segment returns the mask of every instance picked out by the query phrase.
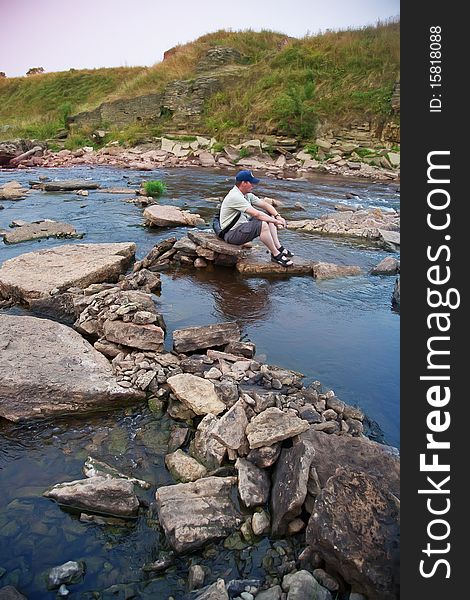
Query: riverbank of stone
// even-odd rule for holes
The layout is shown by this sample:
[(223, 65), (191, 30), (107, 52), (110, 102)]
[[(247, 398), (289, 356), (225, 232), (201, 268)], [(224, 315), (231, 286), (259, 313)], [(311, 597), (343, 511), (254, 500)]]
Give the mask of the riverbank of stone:
[(248, 140), (238, 145), (222, 144), (214, 140), (195, 135), (193, 141), (184, 141), (162, 137), (133, 148), (123, 148), (116, 142), (112, 142), (97, 150), (90, 146), (86, 146), (73, 151), (65, 149), (54, 151), (37, 146), (35, 152), (21, 158), (12, 156), (13, 163), (9, 163), (16, 168), (41, 167), (69, 167), (77, 165), (107, 165), (116, 167), (150, 171), (163, 168), (195, 166), (215, 168), (247, 168), (271, 177), (282, 178), (305, 175), (311, 173), (324, 173), (386, 181), (399, 181), (400, 154), (384, 149), (364, 149), (357, 144), (347, 144), (335, 139), (317, 139), (314, 145), (316, 159), (304, 148), (299, 148), (296, 140), (283, 140), (289, 144), (279, 145), (274, 148), (258, 139)]

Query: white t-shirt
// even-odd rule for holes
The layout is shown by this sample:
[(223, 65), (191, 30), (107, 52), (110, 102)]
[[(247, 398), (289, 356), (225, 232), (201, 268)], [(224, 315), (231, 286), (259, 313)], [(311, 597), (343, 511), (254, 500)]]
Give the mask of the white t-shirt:
[(259, 205), (261, 201), (257, 196), (251, 193), (244, 195), (237, 186), (234, 186), (225, 197), (222, 203), (220, 213), (220, 220), (222, 229), (226, 227), (239, 212), (241, 213), (235, 227), (250, 220), (250, 216), (246, 214), (246, 210), (251, 207)]

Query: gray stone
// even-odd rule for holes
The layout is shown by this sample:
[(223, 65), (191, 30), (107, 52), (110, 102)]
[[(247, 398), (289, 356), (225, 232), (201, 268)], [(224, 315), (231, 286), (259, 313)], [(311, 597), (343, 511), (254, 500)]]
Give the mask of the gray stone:
[(177, 398), (197, 415), (205, 415), (209, 413), (217, 415), (225, 410), (225, 404), (219, 400), (212, 382), (188, 373), (182, 373), (168, 378), (167, 382), (173, 392)]
[(301, 570), (284, 576), (282, 583), (282, 588), (288, 592), (287, 600), (332, 600), (332, 597), (329, 591), (322, 587), (313, 576), (312, 574), (305, 570)]
[(204, 349), (213, 347), (222, 346), (233, 340), (239, 340), (240, 336), (240, 330), (237, 322), (229, 322), (225, 323), (215, 324), (204, 326), (190, 327), (182, 329), (178, 329), (173, 332), (173, 341), (175, 351), (181, 353)]
[(86, 244), (64, 245), (40, 251), (23, 254), (4, 262), (0, 269), (0, 297), (7, 298), (12, 298), (16, 301), (27, 303), (31, 300), (47, 296), (55, 289), (62, 291), (70, 287), (78, 287), (85, 288), (93, 283), (117, 280), (120, 274), (124, 272), (132, 259), (134, 255), (136, 247), (134, 243), (117, 243), (115, 244)]
[(235, 464), (235, 466), (238, 471), (238, 488), (240, 497), (245, 507), (250, 508), (257, 506), (263, 505), (268, 501), (270, 488), (270, 479), (268, 474), (265, 470), (260, 469), (250, 462), (242, 458), (238, 458)]
[(207, 469), (196, 460), (179, 449), (178, 450), (165, 456), (165, 463), (172, 476), (178, 481), (185, 483), (197, 480), (207, 475)]
[(270, 520), (268, 514), (263, 510), (258, 511), (253, 514), (251, 524), (253, 532), (257, 537), (263, 534), (268, 532), (270, 528)]
[(281, 586), (277, 585), (272, 587), (267, 590), (260, 591), (256, 596), (256, 600), (281, 600), (282, 592)]
[(303, 432), (309, 429), (309, 424), (305, 421), (293, 415), (286, 414), (276, 407), (272, 407), (267, 409), (252, 419), (247, 427), (246, 432), (251, 449), (265, 446), (269, 446), (277, 442), (290, 438)]
[(130, 481), (122, 479), (95, 476), (91, 478), (57, 484), (42, 494), (46, 497), (51, 498), (59, 504), (77, 509), (122, 517), (137, 517), (139, 502), (134, 492), (134, 486)]
[(400, 279), (396, 279), (392, 295), (392, 306), (393, 306), (399, 309), (400, 307)]
[(125, 390), (117, 385), (111, 366), (108, 360), (76, 332), (67, 326), (52, 321), (26, 316), (5, 315), (0, 315), (0, 371), (2, 375), (0, 382), (0, 416), (13, 421), (24, 419), (83, 413), (113, 409), (120, 405), (127, 404), (141, 400), (145, 397), (142, 392), (135, 390)]
[(226, 448), (211, 435), (218, 422), (217, 416), (211, 414), (207, 414), (198, 425), (190, 450), (192, 455), (200, 462), (210, 469), (214, 469), (220, 467), (226, 454)]
[(152, 226), (164, 227), (177, 226), (195, 226), (204, 224), (204, 220), (200, 216), (200, 215), (183, 210), (171, 205), (153, 205), (145, 208), (143, 215), (147, 222)]
[(204, 584), (205, 574), (204, 569), (199, 565), (191, 565), (188, 571), (188, 591), (192, 592), (192, 590), (201, 588)]
[(46, 220), (34, 223), (26, 223), (19, 227), (15, 227), (12, 231), (7, 231), (4, 236), (4, 243), (13, 244), (31, 240), (51, 237), (64, 238), (82, 237), (82, 234), (78, 234), (76, 230), (73, 226), (66, 223), (58, 222), (49, 220)]
[(237, 402), (238, 398), (238, 388), (237, 384), (231, 381), (226, 380), (222, 379), (223, 380), (214, 382), (215, 388), (218, 395), (220, 399), (227, 407), (231, 407)]
[(397, 231), (392, 231), (380, 229), (378, 231), (380, 237), (379, 238), (382, 242), (383, 247), (387, 250), (394, 252), (400, 251), (400, 233)]
[(313, 571), (314, 576), (320, 584), (331, 592), (337, 592), (339, 589), (339, 584), (337, 580), (321, 568), (318, 568)]
[(53, 568), (49, 571), (47, 584), (49, 589), (57, 588), (63, 584), (70, 584), (78, 582), (84, 574), (85, 570), (85, 565), (81, 562), (69, 561), (61, 565)]
[(345, 467), (375, 476), (381, 480), (384, 489), (388, 489), (398, 498), (400, 494), (400, 460), (390, 452), (387, 446), (366, 439), (347, 436), (328, 435), (322, 432), (310, 430), (300, 436), (305, 443), (312, 444), (314, 451), (314, 456), (311, 464), (316, 470), (321, 488), (323, 488), (330, 477), (334, 475), (337, 467)]
[(228, 448), (234, 450), (238, 450), (242, 447), (246, 446), (247, 442), (245, 431), (248, 424), (248, 419), (244, 407), (243, 402), (239, 400), (230, 410), (221, 417), (213, 429), (211, 434), (215, 439)]
[(382, 480), (362, 472), (339, 468), (329, 480), (316, 500), (306, 533), (306, 542), (320, 553), (329, 567), (338, 573), (349, 584), (369, 598), (380, 598), (384, 600), (396, 600), (399, 596), (399, 502), (394, 494), (382, 485)]
[(370, 271), (372, 275), (397, 275), (400, 271), (400, 261), (393, 257), (386, 257), (381, 261)]
[(103, 329), (104, 336), (108, 341), (143, 350), (159, 351), (163, 350), (164, 336), (164, 332), (162, 328), (156, 325), (151, 324), (141, 325), (130, 322), (125, 322), (118, 320), (111, 321), (107, 320), (104, 324)]
[(275, 535), (281, 535), (285, 532), (290, 521), (299, 516), (306, 498), (310, 467), (315, 453), (312, 442), (308, 438), (304, 439), (305, 434), (298, 438), (291, 448), (283, 448), (274, 470), (272, 478), (273, 483), (270, 503), (272, 519), (272, 530)]
[(356, 266), (337, 265), (337, 264), (322, 262), (317, 262), (313, 264), (313, 274), (314, 278), (319, 280), (335, 278), (349, 276), (356, 276), (362, 273), (360, 267)]
[(199, 246), (207, 249), (212, 250), (216, 253), (223, 255), (227, 255), (237, 257), (242, 257), (250, 251), (242, 247), (226, 243), (215, 235), (215, 233), (206, 231), (188, 231), (188, 237)]
[(207, 587), (199, 594), (195, 598), (195, 600), (229, 600), (229, 596), (226, 590), (224, 580), (219, 578), (215, 583)]
[(76, 180), (49, 181), (49, 182), (42, 183), (40, 187), (45, 191), (65, 191), (88, 190), (92, 190), (97, 189), (101, 187), (99, 183), (86, 180), (74, 179)]
[(207, 477), (191, 483), (160, 487), (156, 493), (156, 505), (160, 523), (172, 548), (178, 552), (189, 551), (202, 546), (208, 541), (227, 536), (235, 530), (243, 521), (242, 515), (237, 510), (231, 498), (232, 492), (236, 484), (236, 478), (232, 477), (221, 478), (217, 477)]
[(8, 585), (0, 588), (0, 600), (27, 600), (27, 597), (20, 593), (14, 586)]
[(280, 454), (281, 450), (281, 446), (278, 442), (270, 446), (265, 446), (261, 447), (251, 450), (247, 456), (247, 459), (255, 465), (260, 468), (268, 468), (272, 466), (277, 460)]

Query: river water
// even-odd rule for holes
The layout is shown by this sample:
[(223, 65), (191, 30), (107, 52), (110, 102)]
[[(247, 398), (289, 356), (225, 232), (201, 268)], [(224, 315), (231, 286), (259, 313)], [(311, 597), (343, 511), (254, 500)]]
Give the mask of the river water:
[[(150, 504), (156, 487), (172, 482), (163, 465), (171, 422), (156, 419), (143, 407), (114, 414), (23, 425), (0, 423), (0, 576), (0, 586), (14, 584), (30, 598), (55, 597), (44, 587), (47, 570), (68, 560), (84, 560), (88, 569), (82, 582), (72, 586), (69, 598), (91, 597), (91, 592), (107, 590), (102, 597), (125, 598), (131, 593), (150, 598), (183, 597), (186, 572), (192, 562), (204, 563), (210, 571), (209, 582), (218, 577), (263, 576), (261, 560), (272, 542), (266, 538), (249, 551), (230, 552), (217, 543), (202, 553), (180, 558), (164, 577), (143, 578), (141, 566), (155, 559), (166, 544), (156, 521), (147, 514), (128, 527), (79, 522), (78, 516), (62, 510), (41, 495), (44, 489), (59, 482), (82, 478), (83, 462), (90, 454), (152, 483), (152, 489), (139, 495)], [(166, 347), (171, 350), (171, 332), (178, 328), (232, 320), (239, 321), (244, 339), (256, 343), (258, 358), (304, 373), (306, 384), (316, 379), (346, 402), (360, 406), (374, 423), (374, 432), (386, 443), (399, 447), (399, 316), (390, 309), (395, 278), (370, 276), (367, 271), (390, 253), (360, 242), (288, 231), (280, 233), (283, 243), (302, 258), (361, 266), (363, 275), (326, 281), (305, 277), (245, 278), (225, 268), (162, 273), (162, 292), (157, 301), (168, 328)], [(110, 194), (97, 190), (84, 197), (69, 193), (31, 192), (24, 201), (1, 201), (0, 230), (16, 219), (27, 221), (47, 218), (67, 222), (86, 235), (82, 240), (41, 240), (12, 245), (0, 244), (0, 263), (19, 254), (66, 243), (135, 241), (138, 259), (143, 258), (155, 243), (171, 235), (184, 236), (185, 229), (149, 229), (143, 226), (142, 208), (124, 201), (127, 196)], [(0, 185), (15, 178), (25, 185), (42, 175), (55, 179), (91, 179), (106, 187), (130, 187), (136, 187), (144, 179), (163, 179), (169, 189), (162, 202), (197, 212), (209, 223), (218, 201), (232, 186), (233, 172), (190, 168), (144, 172), (102, 167), (78, 167), (71, 169), (39, 169), (24, 171), (0, 171)], [(317, 217), (333, 209), (334, 204), (360, 203), (363, 207), (399, 208), (397, 185), (315, 175), (308, 179), (276, 180), (265, 177), (254, 192), (281, 200), (280, 212), (289, 220)], [(15, 307), (8, 312), (21, 314), (26, 311)], [(347, 201), (347, 192), (359, 196)]]

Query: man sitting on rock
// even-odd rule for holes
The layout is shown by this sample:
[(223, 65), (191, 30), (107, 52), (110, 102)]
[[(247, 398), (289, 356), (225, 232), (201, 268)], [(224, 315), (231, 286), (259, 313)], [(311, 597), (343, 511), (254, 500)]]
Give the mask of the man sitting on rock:
[(259, 183), (260, 179), (256, 178), (249, 170), (242, 170), (236, 176), (236, 184), (225, 197), (222, 203), (220, 213), (220, 223), (223, 230), (234, 222), (223, 238), (225, 242), (235, 245), (242, 245), (258, 237), (271, 253), (271, 260), (285, 267), (293, 266), (291, 258), (293, 254), (282, 246), (278, 238), (277, 230), (286, 227), (286, 221), (271, 204), (260, 199), (251, 192), (255, 184)]

